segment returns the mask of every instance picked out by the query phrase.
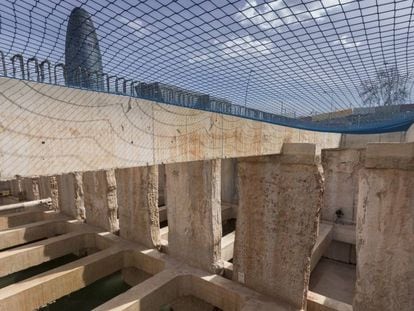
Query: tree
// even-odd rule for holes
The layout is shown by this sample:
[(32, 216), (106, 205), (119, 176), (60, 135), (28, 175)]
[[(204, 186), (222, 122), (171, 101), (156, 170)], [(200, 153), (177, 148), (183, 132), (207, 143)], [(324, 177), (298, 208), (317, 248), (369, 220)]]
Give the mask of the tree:
[(387, 68), (379, 69), (376, 73), (376, 78), (365, 80), (361, 82), (359, 93), (364, 105), (371, 106), (386, 106), (404, 104), (409, 96), (408, 86), (411, 80), (411, 75), (408, 73), (400, 73), (396, 66)]

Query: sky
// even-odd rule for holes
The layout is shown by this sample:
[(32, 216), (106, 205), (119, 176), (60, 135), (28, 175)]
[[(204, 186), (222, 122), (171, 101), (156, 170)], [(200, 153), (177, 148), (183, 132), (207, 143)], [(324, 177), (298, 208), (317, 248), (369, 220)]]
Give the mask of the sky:
[(413, 42), (412, 25), (413, 1), (365, 0), (361, 1), (341, 0), (310, 1), (306, 0), (283, 0), (199, 1), (181, 0), (159, 1), (94, 0), (84, 1), (30, 0), (8, 1), (0, 0), (0, 50), (9, 58), (16, 53), (22, 53), (26, 59), (35, 56), (40, 60), (48, 59), (52, 63), (64, 62), (64, 54), (67, 20), (72, 9), (80, 6), (90, 13), (98, 35), (104, 71), (110, 74), (146, 82), (158, 81), (228, 99), (234, 103), (270, 112), (301, 116), (362, 106), (358, 93), (361, 82), (375, 77), (376, 71), (389, 67), (397, 67), (401, 73), (414, 73), (412, 60)]

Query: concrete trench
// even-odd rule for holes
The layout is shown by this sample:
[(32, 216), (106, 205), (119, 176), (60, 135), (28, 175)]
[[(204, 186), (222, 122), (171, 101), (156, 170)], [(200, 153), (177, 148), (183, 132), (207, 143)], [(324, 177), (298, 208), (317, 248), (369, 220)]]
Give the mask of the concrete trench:
[[(226, 159), (173, 163), (157, 166), (137, 167), (22, 178), (26, 204), (22, 207), (16, 194), (17, 180), (3, 181), (2, 188), (10, 188), (5, 203), (0, 218), (0, 279), (69, 256), (77, 256), (32, 275), (0, 289), (0, 310), (55, 310), (69, 304), (71, 297), (87, 297), (99, 291), (114, 291), (93, 306), (94, 310), (242, 310), (307, 310), (314, 311), (411, 310), (414, 305), (414, 295), (403, 288), (414, 286), (413, 261), (414, 250), (404, 245), (414, 245), (414, 222), (412, 185), (414, 178), (414, 143), (387, 144), (383, 143), (360, 148), (323, 149), (319, 163), (314, 144), (285, 144), (279, 154)], [(399, 255), (397, 259), (385, 252), (387, 248)], [(401, 287), (392, 285), (401, 281)], [(46, 202), (35, 201), (49, 198)]]

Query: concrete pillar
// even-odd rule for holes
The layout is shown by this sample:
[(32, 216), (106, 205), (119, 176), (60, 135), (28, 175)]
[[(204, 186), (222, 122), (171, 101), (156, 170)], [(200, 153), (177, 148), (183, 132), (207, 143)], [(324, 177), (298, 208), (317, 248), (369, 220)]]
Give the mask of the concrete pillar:
[(119, 209), (119, 219), (120, 237), (140, 243), (150, 248), (156, 247), (160, 247), (160, 230), (158, 204), (158, 166), (151, 166), (147, 167), (135, 167), (115, 170), (117, 190), (117, 197)]
[(167, 192), (167, 196), (169, 235), (168, 251), (173, 256), (181, 259), (189, 264), (209, 271), (215, 273), (221, 266), (221, 238), (222, 234), (221, 221), (221, 194), (220, 190), (221, 180), (221, 169), (220, 160), (209, 160), (183, 163), (166, 164), (166, 169), (167, 181), (166, 185)]
[(166, 183), (165, 168), (165, 164), (161, 164), (159, 165), (158, 166), (158, 205), (160, 206), (164, 206), (166, 201), (166, 188), (165, 190)]
[(88, 223), (102, 228), (111, 232), (115, 232), (119, 229), (118, 218), (118, 210), (115, 173), (113, 169), (109, 170), (105, 170), (84, 172), (83, 175), (84, 203), (85, 203), (86, 221)]
[(59, 210), (59, 193), (58, 188), (57, 177), (55, 176), (40, 176), (39, 181), (39, 191), (40, 199), (49, 198), (49, 197), (52, 199), (51, 208), (55, 210)]
[(40, 178), (36, 176), (37, 177), (29, 177), (23, 178), (22, 184), (23, 186), (23, 191), (25, 200), (31, 201), (32, 200), (39, 200), (40, 198), (39, 185)]
[(322, 163), (324, 171), (325, 185), (323, 204), (321, 215), (321, 219), (334, 222), (337, 218), (336, 211), (341, 210), (343, 215), (340, 219), (345, 222), (353, 224), (356, 220), (356, 216), (358, 192), (358, 174), (363, 165), (365, 149), (324, 149), (322, 152)]
[(58, 196), (60, 210), (64, 213), (79, 220), (86, 220), (84, 198), (82, 174), (81, 172), (76, 172), (59, 175), (58, 174), (57, 179), (59, 198)]
[(414, 143), (400, 144), (385, 144), (371, 144), (367, 146), (365, 166), (360, 175), (357, 226), (357, 278), (354, 302), (354, 311), (390, 310), (407, 311), (414, 309), (414, 166)]
[(20, 176), (16, 176), (16, 178), (12, 179), (11, 182), (11, 192), (12, 196), (19, 198), (19, 200), (23, 200), (23, 194), (24, 196), (23, 189), (22, 179)]
[(221, 164), (222, 166), (221, 170), (222, 172), (221, 198), (223, 202), (238, 204), (237, 170), (237, 159), (223, 159)]
[(322, 179), (315, 162), (315, 144), (285, 144), (281, 155), (274, 155), (243, 158), (239, 158), (238, 167), (240, 193), (233, 262), (233, 279), (259, 292), (284, 300), (297, 309), (306, 309), (306, 296), (309, 282), (311, 255), (316, 238), (318, 219), (321, 206), (322, 190)]

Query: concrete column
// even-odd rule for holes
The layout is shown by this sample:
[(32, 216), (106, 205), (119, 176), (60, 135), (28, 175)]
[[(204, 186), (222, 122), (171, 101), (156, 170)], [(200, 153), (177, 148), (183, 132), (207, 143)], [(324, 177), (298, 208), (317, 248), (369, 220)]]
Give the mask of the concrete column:
[(57, 177), (55, 176), (41, 176), (39, 179), (39, 191), (40, 199), (49, 198), (49, 197), (52, 199), (51, 208), (55, 210), (59, 210), (59, 193), (58, 188)]
[(223, 202), (238, 204), (237, 179), (237, 159), (223, 159), (221, 164), (222, 166), (222, 176), (221, 197)]
[(325, 187), (323, 205), (321, 213), (321, 219), (334, 222), (337, 218), (336, 211), (341, 210), (343, 214), (341, 220), (348, 223), (354, 223), (356, 220), (356, 216), (358, 192), (358, 174), (363, 165), (365, 149), (324, 149), (322, 152), (322, 163), (324, 171), (325, 183)]
[(150, 248), (156, 247), (160, 247), (160, 230), (158, 204), (158, 166), (151, 166), (147, 167), (135, 167), (115, 170), (117, 190), (117, 197), (119, 209), (119, 219), (120, 237), (140, 243)]
[(371, 144), (367, 145), (365, 168), (360, 173), (357, 226), (357, 278), (354, 302), (354, 311), (390, 310), (407, 311), (414, 309), (414, 166), (414, 143), (400, 144)]
[(39, 200), (40, 198), (39, 185), (40, 178), (36, 176), (37, 177), (29, 177), (23, 178), (22, 184), (23, 186), (23, 191), (25, 200), (31, 201), (32, 200)]
[(221, 238), (222, 234), (221, 221), (221, 194), (220, 190), (221, 180), (221, 166), (220, 160), (210, 160), (208, 161), (199, 161), (183, 163), (167, 164), (166, 169), (167, 181), (166, 186), (167, 192), (167, 196), (169, 235), (169, 253), (173, 256), (181, 259), (189, 264), (209, 271), (215, 273), (221, 266), (220, 260), (221, 256)]
[(57, 179), (59, 198), (59, 206), (61, 211), (66, 214), (79, 220), (86, 220), (84, 201), (84, 196), (82, 174), (83, 173), (77, 172), (59, 175), (58, 174)]
[(111, 232), (115, 232), (119, 229), (118, 218), (118, 210), (115, 173), (113, 169), (109, 170), (105, 170), (84, 172), (83, 175), (84, 203), (85, 203), (86, 221), (88, 223), (102, 228)]
[(12, 196), (19, 198), (19, 200), (23, 200), (23, 188), (22, 179), (20, 176), (16, 176), (16, 178), (12, 180), (11, 181), (11, 192)]
[(285, 144), (281, 155), (274, 155), (243, 158), (239, 158), (238, 167), (240, 192), (233, 264), (233, 279), (259, 292), (284, 300), (297, 309), (306, 309), (306, 296), (309, 282), (311, 255), (316, 238), (318, 219), (321, 206), (322, 188), (322, 179), (315, 162), (315, 144)]
[(158, 205), (160, 206), (164, 206), (166, 201), (166, 191), (165, 187), (166, 183), (165, 168), (165, 164), (162, 164), (158, 165), (158, 190), (159, 188), (158, 197)]

